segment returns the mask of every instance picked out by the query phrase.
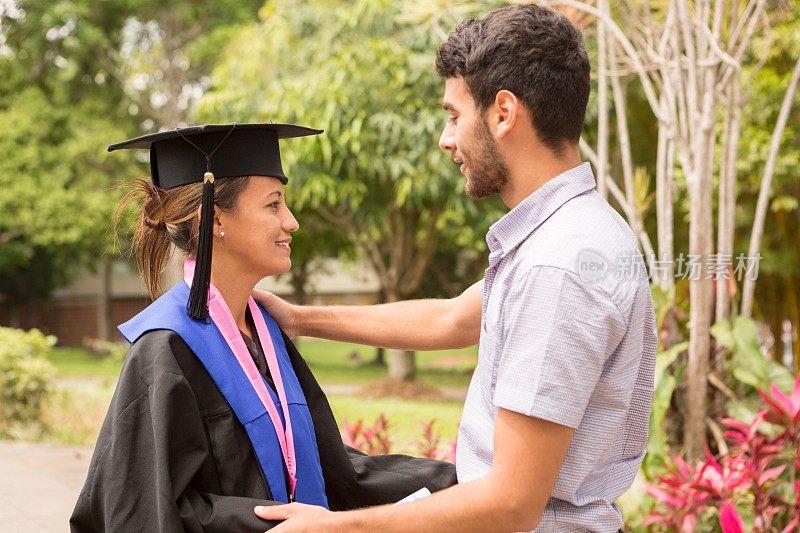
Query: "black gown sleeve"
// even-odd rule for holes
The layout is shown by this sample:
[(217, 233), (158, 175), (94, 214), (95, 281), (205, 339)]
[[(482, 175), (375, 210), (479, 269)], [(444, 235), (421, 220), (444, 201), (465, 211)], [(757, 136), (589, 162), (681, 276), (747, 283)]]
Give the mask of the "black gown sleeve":
[(396, 502), (424, 487), (434, 493), (457, 483), (455, 466), (448, 462), (396, 454), (369, 456), (343, 444), (338, 426), (326, 396), (305, 362), (289, 338), (283, 333), (283, 338), (294, 369), (306, 397), (314, 425), (323, 473), (326, 483), (326, 492), (330, 509), (335, 511), (353, 509)]
[(148, 382), (149, 372), (130, 368), (137, 365), (134, 360), (123, 372), (96, 447), (86, 483), (81, 493), (70, 522), (72, 532), (108, 531), (158, 531), (167, 532), (264, 531), (276, 525), (258, 518), (253, 511), (254, 506), (275, 504), (268, 500), (246, 497), (226, 496), (198, 491), (192, 482), (197, 476), (203, 477), (203, 469), (214, 468), (214, 461), (210, 459), (206, 431), (194, 394), (185, 377), (179, 372), (156, 372)]

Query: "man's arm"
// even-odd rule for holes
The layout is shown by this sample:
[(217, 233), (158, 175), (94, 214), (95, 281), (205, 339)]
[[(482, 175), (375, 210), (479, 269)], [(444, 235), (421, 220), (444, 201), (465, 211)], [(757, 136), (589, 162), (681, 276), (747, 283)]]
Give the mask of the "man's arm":
[(494, 442), (494, 460), (489, 474), (483, 478), (451, 487), (422, 500), (407, 504), (384, 506), (340, 513), (331, 513), (321, 508), (300, 504), (256, 508), (256, 513), (262, 518), (272, 520), (287, 520), (273, 531), (280, 533), (296, 531), (389, 532), (466, 531), (474, 532), (527, 531), (534, 529), (539, 522), (554, 485), (575, 429), (500, 408), (498, 414)]
[(254, 290), (254, 296), (278, 322), (290, 337), (309, 336), (402, 350), (429, 350), (461, 348), (477, 344), (480, 332), (482, 301), (479, 281), (455, 298), (414, 300), (375, 305), (357, 306), (294, 306), (270, 293)]

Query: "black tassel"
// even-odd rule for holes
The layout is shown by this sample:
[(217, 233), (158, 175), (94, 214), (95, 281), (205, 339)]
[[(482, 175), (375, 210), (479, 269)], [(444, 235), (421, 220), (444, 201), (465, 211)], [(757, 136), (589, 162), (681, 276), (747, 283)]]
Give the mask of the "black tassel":
[(209, 317), (207, 301), (210, 283), (213, 237), (214, 197), (214, 175), (208, 172), (204, 178), (202, 197), (202, 205), (195, 270), (187, 307), (188, 315), (196, 319), (205, 320)]

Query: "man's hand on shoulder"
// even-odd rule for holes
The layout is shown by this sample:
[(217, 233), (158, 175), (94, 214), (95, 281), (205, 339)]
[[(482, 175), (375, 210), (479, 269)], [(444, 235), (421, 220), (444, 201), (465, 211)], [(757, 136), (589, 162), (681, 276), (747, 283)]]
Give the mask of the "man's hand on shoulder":
[(270, 292), (255, 289), (251, 295), (260, 303), (261, 303), (273, 318), (277, 321), (279, 325), (289, 338), (294, 338), (300, 334), (299, 322), (297, 317), (298, 313), (298, 307), (284, 300)]

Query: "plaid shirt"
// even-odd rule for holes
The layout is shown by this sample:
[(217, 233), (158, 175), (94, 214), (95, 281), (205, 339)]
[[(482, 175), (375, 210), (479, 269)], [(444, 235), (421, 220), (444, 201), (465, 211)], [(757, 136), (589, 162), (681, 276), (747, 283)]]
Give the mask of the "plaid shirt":
[(588, 162), (549, 180), (492, 226), (487, 234), (490, 256), (483, 284), (483, 307), (478, 362), (469, 390), (459, 431), (456, 464), (460, 483), (485, 476), (492, 466), (494, 427), (499, 407), (576, 429), (537, 531), (617, 531), (623, 523), (614, 501), (631, 486), (645, 452), (652, 395), (657, 335), (647, 274), (630, 227), (594, 189), (595, 181)]

